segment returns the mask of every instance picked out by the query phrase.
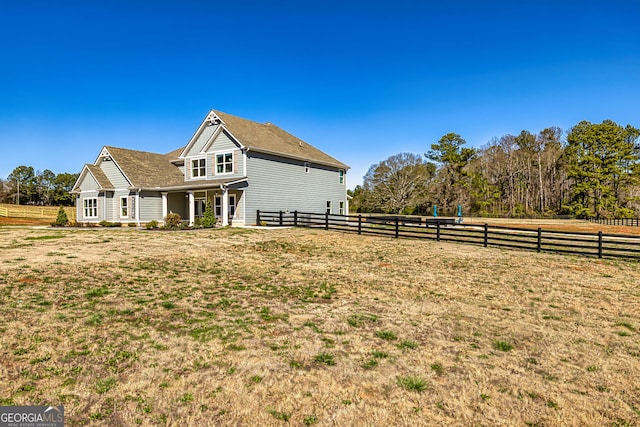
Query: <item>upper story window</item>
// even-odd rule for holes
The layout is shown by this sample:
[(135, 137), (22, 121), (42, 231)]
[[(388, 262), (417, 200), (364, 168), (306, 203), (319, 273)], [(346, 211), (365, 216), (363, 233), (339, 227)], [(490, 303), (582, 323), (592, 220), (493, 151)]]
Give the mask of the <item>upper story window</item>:
[(83, 208), (84, 218), (97, 218), (98, 216), (98, 205), (97, 207), (98, 199), (96, 198), (86, 198), (83, 202)]
[(233, 173), (233, 152), (225, 153), (216, 154), (216, 174), (224, 174)]
[(340, 184), (344, 184), (345, 172), (344, 170), (340, 170), (339, 173), (339, 182)]
[(309, 162), (304, 162), (305, 173), (309, 173)]
[(191, 177), (194, 178), (205, 177), (206, 175), (206, 161), (205, 157), (200, 159), (195, 159), (191, 160)]

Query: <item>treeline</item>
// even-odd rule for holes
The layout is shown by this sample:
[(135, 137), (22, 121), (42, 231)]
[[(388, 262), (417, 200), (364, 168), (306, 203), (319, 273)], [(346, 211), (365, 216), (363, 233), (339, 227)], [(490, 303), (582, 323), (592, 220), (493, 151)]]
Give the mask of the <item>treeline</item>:
[(546, 128), (536, 134), (524, 130), (518, 135), (506, 135), (492, 140), (485, 146), (479, 149), (465, 147), (466, 142), (460, 135), (453, 133), (446, 134), (423, 155), (400, 153), (371, 166), (364, 178), (363, 184), (350, 191), (350, 209), (356, 212), (375, 212), (428, 215), (433, 213), (433, 205), (437, 206), (439, 215), (455, 215), (459, 204), (466, 215), (512, 217), (569, 215), (581, 218), (599, 217), (612, 218), (624, 218), (640, 216), (640, 130), (629, 125), (624, 127), (610, 120), (597, 124), (582, 120), (565, 134), (557, 127)]
[(13, 170), (5, 180), (0, 179), (0, 203), (6, 203), (40, 205), (72, 206), (75, 202), (70, 192), (78, 177), (78, 174), (64, 173), (57, 174), (47, 169), (43, 171), (34, 171), (34, 168), (30, 166), (19, 166)]

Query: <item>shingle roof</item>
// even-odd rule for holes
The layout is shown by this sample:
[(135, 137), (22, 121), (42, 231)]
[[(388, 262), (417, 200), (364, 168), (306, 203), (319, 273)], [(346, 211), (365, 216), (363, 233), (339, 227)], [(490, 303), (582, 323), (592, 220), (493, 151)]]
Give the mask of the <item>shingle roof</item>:
[(240, 143), (249, 148), (258, 151), (282, 155), (282, 156), (305, 160), (333, 166), (345, 169), (349, 168), (347, 165), (341, 162), (280, 128), (270, 123), (262, 124), (222, 112), (216, 110), (212, 110), (215, 114), (223, 120), (227, 129), (238, 139)]
[(131, 182), (133, 187), (144, 188), (154, 188), (180, 185), (184, 183), (184, 176), (180, 169), (171, 163), (172, 157), (170, 156), (173, 152), (166, 155), (107, 146), (106, 148), (120, 167), (125, 175)]
[(104, 172), (101, 168), (93, 164), (86, 164), (87, 168), (94, 177), (98, 184), (101, 189), (110, 189), (115, 188)]

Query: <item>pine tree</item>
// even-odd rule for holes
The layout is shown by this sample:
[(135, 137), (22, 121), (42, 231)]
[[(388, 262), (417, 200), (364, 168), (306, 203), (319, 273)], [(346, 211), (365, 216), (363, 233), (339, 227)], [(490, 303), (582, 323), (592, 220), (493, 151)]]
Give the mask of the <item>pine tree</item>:
[(57, 226), (66, 226), (69, 222), (66, 212), (62, 206), (61, 205), (58, 211), (57, 216), (57, 217), (54, 224)]
[(206, 204), (204, 212), (202, 217), (201, 222), (202, 227), (207, 228), (212, 228), (215, 224), (215, 218), (210, 200), (208, 200)]

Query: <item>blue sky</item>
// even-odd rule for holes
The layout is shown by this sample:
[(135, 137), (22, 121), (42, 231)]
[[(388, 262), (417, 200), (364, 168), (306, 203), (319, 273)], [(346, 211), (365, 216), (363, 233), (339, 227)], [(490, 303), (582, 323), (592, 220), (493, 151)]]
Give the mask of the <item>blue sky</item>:
[(56, 1), (6, 0), (0, 10), (0, 177), (5, 178), (19, 164), (59, 172), (79, 172), (83, 164), (93, 162), (104, 144), (147, 151), (167, 152), (186, 144), (210, 108), (260, 122), (270, 121), (350, 165), (349, 188), (360, 183), (369, 166), (399, 152), (424, 153), (447, 132), (458, 132), (472, 147), (481, 147), (493, 138), (525, 129), (535, 133), (548, 126), (559, 126), (565, 131), (583, 119), (598, 123), (607, 118), (622, 124), (640, 125), (640, 0), (576, 1), (572, 0), (398, 1), (392, 2), (350, 1), (176, 1), (154, 0)]

